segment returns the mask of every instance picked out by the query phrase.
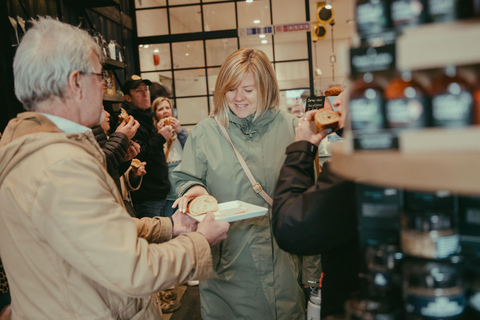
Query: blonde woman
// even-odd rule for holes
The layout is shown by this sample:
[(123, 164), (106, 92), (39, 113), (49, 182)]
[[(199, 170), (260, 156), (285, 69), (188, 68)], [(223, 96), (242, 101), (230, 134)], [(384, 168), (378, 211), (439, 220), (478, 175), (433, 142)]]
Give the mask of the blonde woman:
[[(153, 101), (152, 106), (153, 118), (155, 126), (161, 128), (165, 126), (171, 126), (171, 131), (160, 131), (167, 141), (164, 145), (164, 151), (169, 173), (169, 178), (171, 182), (171, 172), (179, 165), (182, 160), (183, 148), (188, 137), (188, 133), (185, 129), (181, 127), (179, 120), (174, 117), (171, 101), (166, 97), (158, 97)], [(164, 207), (162, 216), (169, 217), (173, 215), (174, 211), (172, 206), (177, 197), (175, 189), (172, 187), (166, 199), (167, 201)]]
[(188, 201), (196, 196), (208, 193), (217, 198), (220, 203), (238, 200), (269, 208), (266, 216), (232, 222), (226, 240), (212, 248), (213, 272), (210, 280), (200, 281), (201, 312), (204, 319), (218, 319), (305, 320), (305, 301), (301, 284), (314, 286), (320, 277), (319, 262), (305, 259), (303, 265), (311, 273), (302, 272), (302, 258), (279, 249), (272, 235), (271, 227), (271, 208), (264, 199), (254, 191), (231, 146), (218, 125), (224, 126), (235, 147), (243, 157), (255, 178), (269, 195), (273, 195), (279, 172), (285, 158), (284, 149), (294, 141), (297, 118), (279, 109), (279, 93), (275, 73), (267, 56), (262, 51), (251, 49), (240, 49), (229, 56), (220, 69), (215, 88), (212, 117), (204, 120), (194, 127), (185, 146), (182, 163), (174, 170), (172, 183), (181, 197), (174, 204), (181, 212), (185, 212)]

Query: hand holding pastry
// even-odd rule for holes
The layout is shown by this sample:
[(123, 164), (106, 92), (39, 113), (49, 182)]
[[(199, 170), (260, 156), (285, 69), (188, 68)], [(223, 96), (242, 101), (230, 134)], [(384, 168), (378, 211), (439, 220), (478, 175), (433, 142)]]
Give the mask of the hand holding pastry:
[(323, 139), (328, 135), (328, 130), (323, 130), (317, 133), (312, 132), (311, 123), (315, 117), (316, 113), (320, 110), (312, 110), (305, 113), (305, 117), (301, 118), (298, 125), (295, 130), (295, 141), (300, 141), (305, 140), (317, 146), (318, 146)]

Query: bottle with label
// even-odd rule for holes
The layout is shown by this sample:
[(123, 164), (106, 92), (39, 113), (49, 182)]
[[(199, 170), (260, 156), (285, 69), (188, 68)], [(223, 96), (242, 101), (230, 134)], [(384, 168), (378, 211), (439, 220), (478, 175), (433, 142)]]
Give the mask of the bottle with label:
[(321, 302), (321, 291), (322, 290), (318, 289), (311, 288), (310, 298), (308, 302), (307, 309), (307, 320), (320, 320)]
[(473, 12), (473, 4), (472, 0), (427, 0), (426, 4), (428, 19), (431, 22), (437, 23), (440, 22), (449, 22), (465, 18), (471, 16)]
[(390, 81), (384, 92), (386, 117), (387, 127), (393, 129), (423, 128), (429, 126), (430, 122), (429, 115), (431, 114), (430, 109), (430, 100), (425, 89), (416, 81), (412, 77), (412, 72), (405, 71), (398, 77)]
[(360, 37), (364, 38), (368, 34), (380, 33), (390, 29), (390, 18), (389, 1), (381, 0), (357, 0), (355, 12), (356, 22), (357, 31)]
[(391, 18), (392, 24), (396, 31), (399, 32), (403, 31), (404, 28), (409, 27), (414, 27), (427, 22), (427, 14), (425, 4), (425, 0), (392, 0), (390, 7), (391, 13)]
[(117, 59), (116, 54), (116, 41), (112, 39), (108, 45), (109, 53), (109, 57), (114, 60), (116, 60)]
[(374, 80), (372, 73), (365, 73), (362, 79), (357, 80), (353, 83), (350, 95), (349, 110), (352, 130), (368, 131), (372, 132), (386, 128), (385, 126), (383, 90)]
[(455, 66), (450, 66), (445, 67), (445, 73), (433, 80), (430, 90), (430, 94), (432, 99), (432, 125), (435, 127), (464, 127), (473, 124), (473, 98), (471, 86), (464, 78), (457, 74), (457, 70)]

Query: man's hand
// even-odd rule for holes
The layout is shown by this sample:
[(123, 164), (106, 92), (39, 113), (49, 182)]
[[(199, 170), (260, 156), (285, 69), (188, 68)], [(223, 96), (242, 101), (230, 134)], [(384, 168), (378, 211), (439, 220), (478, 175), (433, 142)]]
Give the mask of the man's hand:
[(123, 122), (119, 124), (119, 125), (115, 131), (116, 132), (120, 132), (125, 134), (128, 138), (130, 140), (133, 138), (138, 129), (140, 125), (139, 122), (134, 119), (133, 116), (130, 116), (130, 119), (128, 123)]
[(131, 140), (130, 139), (128, 149), (123, 161), (129, 161), (133, 159), (137, 156), (140, 151), (140, 145), (137, 143)]
[(141, 166), (138, 168), (132, 167), (131, 171), (133, 175), (133, 176), (138, 178), (144, 176), (146, 173), (146, 168), (145, 170), (146, 162), (141, 162)]
[(197, 228), (198, 221), (186, 214), (181, 213), (178, 210), (173, 214), (172, 219), (174, 224), (173, 225), (173, 236), (175, 237), (181, 234), (185, 233), (194, 232)]
[(209, 242), (210, 246), (214, 246), (224, 240), (227, 236), (230, 225), (229, 223), (220, 221), (215, 221), (214, 213), (208, 212), (205, 216), (203, 220), (198, 224), (197, 228), (197, 232), (201, 233), (207, 240)]
[(188, 202), (194, 198), (200, 195), (204, 195), (208, 193), (205, 188), (199, 185), (191, 187), (182, 197), (181, 197), (176, 200), (172, 206), (172, 208), (174, 208), (178, 206), (178, 211), (182, 213), (185, 213), (187, 208)]
[(301, 118), (295, 130), (295, 141), (301, 141), (305, 140), (308, 141), (316, 146), (318, 146), (323, 139), (328, 135), (328, 129), (322, 131), (316, 134), (312, 132), (311, 126), (312, 120), (314, 123), (314, 118), (317, 110), (312, 110), (305, 113), (304, 118)]

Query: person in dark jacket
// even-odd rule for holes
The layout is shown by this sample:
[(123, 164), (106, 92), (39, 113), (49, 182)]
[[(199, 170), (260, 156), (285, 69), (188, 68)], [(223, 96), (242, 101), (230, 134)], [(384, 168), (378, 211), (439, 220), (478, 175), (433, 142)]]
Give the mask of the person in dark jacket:
[[(306, 113), (299, 123), (296, 132), (295, 142), (288, 146), (286, 150), (287, 157), (281, 170), (277, 184), (274, 198), (272, 223), (273, 231), (278, 244), (283, 250), (296, 254), (303, 255), (321, 254), (322, 258), (323, 279), (321, 317), (343, 313), (345, 301), (358, 291), (359, 252), (354, 183), (344, 179), (331, 171), (329, 163), (325, 164), (315, 183), (314, 168), (314, 159), (320, 142), (327, 134), (327, 129), (315, 135), (310, 129), (310, 122), (313, 121), (316, 110)], [(346, 112), (341, 102), (343, 96), (342, 92), (334, 102), (334, 106), (340, 108), (336, 111), (340, 114), (339, 128), (343, 128), (345, 122)]]
[(125, 96), (125, 110), (139, 122), (140, 126), (133, 138), (140, 146), (140, 151), (136, 158), (147, 163), (145, 175), (140, 189), (131, 193), (132, 198), (137, 217), (151, 217), (160, 216), (166, 203), (166, 198), (170, 190), (171, 186), (168, 175), (168, 167), (166, 163), (163, 146), (166, 142), (165, 136), (161, 134), (163, 130), (168, 131), (172, 130), (171, 126), (165, 126), (161, 128), (155, 127), (153, 121), (150, 109), (151, 105), (150, 94), (148, 86), (152, 84), (150, 80), (144, 79), (137, 75), (133, 75), (127, 79), (122, 87), (122, 90)]
[[(135, 168), (130, 171), (127, 171), (131, 167), (131, 160), (136, 157), (140, 150), (140, 146), (131, 140), (137, 131), (139, 124), (132, 116), (128, 123), (122, 122), (111, 135), (109, 134), (110, 128), (110, 114), (104, 110), (104, 121), (100, 124), (91, 128), (95, 138), (105, 155), (107, 168), (107, 171), (114, 181), (119, 191), (122, 195), (126, 192), (122, 189), (122, 184), (120, 178), (127, 172), (128, 172), (128, 179), (130, 184), (137, 185), (141, 182), (141, 178), (145, 173), (144, 162), (139, 169)], [(136, 217), (136, 213), (131, 202), (124, 199), (125, 206), (128, 212), (132, 217)]]

